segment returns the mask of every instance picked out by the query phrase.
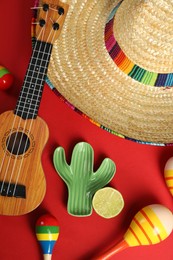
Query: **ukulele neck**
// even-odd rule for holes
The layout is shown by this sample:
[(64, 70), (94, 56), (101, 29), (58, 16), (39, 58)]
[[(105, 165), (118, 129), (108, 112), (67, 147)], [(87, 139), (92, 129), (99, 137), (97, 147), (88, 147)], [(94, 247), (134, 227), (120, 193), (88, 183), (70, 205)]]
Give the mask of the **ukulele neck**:
[(25, 76), (22, 88), (15, 108), (14, 113), (15, 114), (23, 118), (24, 119), (34, 119), (37, 117), (40, 104), (44, 85), (51, 54), (52, 48), (53, 45), (50, 43), (37, 40), (34, 47), (33, 51), (27, 71), (26, 75)]

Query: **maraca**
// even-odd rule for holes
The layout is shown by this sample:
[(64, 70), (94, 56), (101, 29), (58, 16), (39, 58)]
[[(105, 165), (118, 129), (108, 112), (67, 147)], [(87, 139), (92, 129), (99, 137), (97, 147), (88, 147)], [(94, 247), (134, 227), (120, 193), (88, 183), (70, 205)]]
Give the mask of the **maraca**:
[(11, 87), (13, 83), (14, 79), (13, 75), (9, 72), (9, 70), (2, 66), (0, 66), (0, 88), (1, 90), (5, 90)]
[(173, 215), (171, 211), (165, 207), (161, 205), (157, 204), (153, 204), (145, 207), (140, 210), (134, 217), (129, 227), (124, 236), (122, 241), (114, 246), (104, 253), (93, 259), (98, 260), (104, 260), (108, 259), (115, 254), (126, 248), (130, 247), (146, 245), (151, 245), (159, 243), (165, 239), (169, 236), (173, 229)]
[(173, 157), (172, 157), (170, 158), (169, 158), (165, 165), (164, 172), (164, 176), (166, 184), (169, 190), (173, 197)]
[(36, 225), (36, 236), (41, 246), (43, 253), (44, 260), (51, 260), (52, 256), (52, 252), (55, 244), (58, 238), (59, 234), (59, 224), (56, 218), (53, 216), (49, 214), (44, 214), (46, 215), (43, 215), (37, 220)]

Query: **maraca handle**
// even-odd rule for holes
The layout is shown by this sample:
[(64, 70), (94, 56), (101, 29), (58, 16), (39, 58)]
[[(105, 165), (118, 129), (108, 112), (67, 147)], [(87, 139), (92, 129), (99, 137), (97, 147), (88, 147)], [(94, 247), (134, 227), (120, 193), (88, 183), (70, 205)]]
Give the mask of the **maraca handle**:
[(44, 254), (43, 256), (44, 260), (51, 260), (52, 258), (52, 254)]
[(94, 260), (106, 260), (113, 256), (115, 254), (127, 248), (128, 247), (130, 246), (125, 242), (127, 241), (123, 240), (117, 244), (100, 255), (93, 259)]

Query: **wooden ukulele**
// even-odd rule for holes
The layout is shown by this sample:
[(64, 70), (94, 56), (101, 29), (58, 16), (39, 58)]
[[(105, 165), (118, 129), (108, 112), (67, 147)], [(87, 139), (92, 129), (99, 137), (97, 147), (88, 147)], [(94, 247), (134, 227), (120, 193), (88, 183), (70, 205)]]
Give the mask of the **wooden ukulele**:
[(48, 139), (48, 128), (46, 124), (41, 118), (37, 116), (42, 94), (45, 79), (47, 71), (53, 44), (59, 35), (67, 13), (68, 5), (57, 0), (46, 0), (41, 2), (38, 8), (38, 20), (36, 23), (36, 40), (20, 94), (14, 111), (9, 111), (0, 115), (0, 214), (7, 215), (20, 215), (25, 214), (35, 209), (42, 201), (44, 197), (46, 189), (46, 183), (44, 174), (42, 169), (41, 160), (42, 151)]

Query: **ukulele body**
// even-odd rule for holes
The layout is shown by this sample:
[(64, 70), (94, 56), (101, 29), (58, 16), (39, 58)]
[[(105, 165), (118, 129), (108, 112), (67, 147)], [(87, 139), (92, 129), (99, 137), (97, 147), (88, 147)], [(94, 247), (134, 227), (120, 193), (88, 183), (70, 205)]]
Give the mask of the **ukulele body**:
[(46, 182), (41, 163), (41, 157), (43, 149), (47, 141), (49, 133), (47, 125), (41, 118), (37, 116), (36, 119), (29, 119), (25, 120), (18, 116), (12, 111), (8, 111), (0, 115), (0, 214), (5, 215), (23, 215), (35, 209), (42, 201), (44, 197), (46, 189)]

